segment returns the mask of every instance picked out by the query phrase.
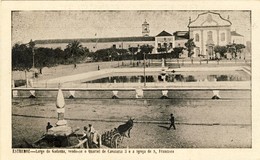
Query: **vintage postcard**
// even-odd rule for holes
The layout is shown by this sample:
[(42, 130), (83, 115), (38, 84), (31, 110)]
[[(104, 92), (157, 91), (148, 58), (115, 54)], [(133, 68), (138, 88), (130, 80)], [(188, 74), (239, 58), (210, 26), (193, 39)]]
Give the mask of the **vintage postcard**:
[(260, 156), (256, 153), (259, 148), (259, 114), (257, 94), (259, 75), (257, 71), (259, 52), (258, 42), (259, 28), (259, 2), (218, 2), (210, 1), (204, 6), (205, 1), (186, 2), (188, 1), (160, 2), (155, 1), (109, 2), (90, 2), (2, 2), (1, 52), (1, 158), (6, 159), (106, 159), (139, 158), (148, 159), (152, 158), (167, 159), (246, 159), (259, 160)]

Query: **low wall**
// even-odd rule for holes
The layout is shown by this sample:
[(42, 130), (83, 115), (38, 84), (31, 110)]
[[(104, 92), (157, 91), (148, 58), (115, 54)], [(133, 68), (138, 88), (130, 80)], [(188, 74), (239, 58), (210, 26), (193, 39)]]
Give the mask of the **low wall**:
[[(186, 99), (184, 98), (210, 99), (214, 96), (213, 91), (217, 92), (220, 97), (225, 99), (232, 98), (238, 99), (241, 98), (251, 98), (251, 91), (246, 89), (229, 90), (227, 89), (221, 90), (205, 89), (195, 90), (197, 89), (191, 90), (193, 89), (187, 90), (170, 90), (162, 89), (164, 90), (158, 89), (159, 90), (153, 89), (155, 90), (143, 90), (143, 96), (142, 96), (138, 98), (151, 99), (157, 99), (162, 98), (163, 94), (162, 91), (167, 91), (166, 95), (167, 93), (168, 98), (181, 98)], [(93, 99), (111, 99), (114, 95), (113, 91), (117, 91), (117, 94), (118, 98), (123, 99), (132, 99), (136, 98), (136, 94), (137, 94), (136, 90), (132, 89), (126, 90), (115, 89), (107, 90), (76, 90), (70, 89), (72, 90), (63, 90), (64, 99), (65, 98), (72, 98), (71, 96), (72, 94), (74, 98)], [(32, 94), (37, 98), (47, 97), (52, 98), (56, 98), (58, 91), (59, 90), (32, 90), (34, 89), (28, 90), (17, 90), (13, 89), (13, 97), (20, 97), (27, 98), (31, 96)]]

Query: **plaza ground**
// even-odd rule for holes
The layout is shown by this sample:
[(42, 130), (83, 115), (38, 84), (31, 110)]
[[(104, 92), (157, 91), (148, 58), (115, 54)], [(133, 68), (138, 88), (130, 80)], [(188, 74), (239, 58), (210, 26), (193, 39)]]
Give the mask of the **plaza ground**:
[[(197, 100), (191, 99), (187, 100), (183, 99), (160, 99), (138, 100), (120, 100), (116, 99), (96, 100), (88, 100), (76, 99), (74, 100), (66, 99), (66, 110), (65, 117), (68, 121), (68, 125), (74, 128), (80, 127), (79, 133), (83, 132), (82, 128), (90, 123), (94, 125), (95, 129), (102, 133), (110, 130), (124, 123), (131, 117), (135, 118), (134, 126), (131, 132), (131, 138), (124, 138), (121, 147), (138, 148), (230, 148), (247, 148), (251, 147), (251, 114), (250, 99), (246, 98), (242, 99), (222, 100), (203, 99)], [(54, 125), (57, 121), (57, 115), (56, 111), (55, 100), (42, 99), (36, 100), (14, 100), (12, 110), (13, 114), (12, 118), (13, 146), (16, 146), (22, 143), (24, 138), (29, 142), (33, 142), (43, 135), (45, 131), (45, 126), (49, 120)], [(169, 113), (173, 113), (176, 119), (176, 124), (177, 130), (169, 130), (165, 129), (169, 126)]]
[[(230, 92), (221, 93), (224, 97), (218, 100), (211, 100), (212, 93), (205, 93), (201, 94), (186, 92), (178, 93), (171, 99), (158, 99), (160, 98), (140, 99), (129, 98), (121, 99), (113, 99), (107, 98), (101, 99), (97, 98), (85, 99), (66, 99), (66, 110), (65, 117), (68, 121), (68, 125), (74, 128), (80, 127), (82, 133), (82, 128), (90, 123), (101, 133), (112, 129), (125, 122), (131, 117), (135, 117), (135, 121), (134, 126), (131, 132), (131, 138), (124, 138), (121, 147), (138, 148), (248, 148), (252, 147), (251, 96), (251, 91), (239, 92), (234, 91)], [(49, 120), (53, 125), (57, 120), (57, 116), (55, 102), (55, 98), (46, 98), (42, 97), (33, 99), (25, 98), (13, 98), (12, 113), (12, 143), (13, 147), (17, 146), (22, 143), (24, 138), (29, 142), (33, 142), (43, 135), (45, 131), (45, 126)], [(97, 65), (100, 65), (101, 70), (110, 66), (119, 67), (130, 67), (126, 65), (129, 61), (122, 66), (115, 62), (93, 63), (82, 64), (78, 65), (77, 69), (73, 69), (73, 66), (66, 66), (67, 68), (60, 66), (45, 70), (38, 80), (44, 80), (52, 78), (56, 78), (62, 75), (72, 75), (97, 70)], [(189, 61), (184, 61), (184, 67), (212, 67), (235, 66), (245, 66), (250, 69), (250, 64), (243, 61), (238, 62), (232, 61), (221, 62), (218, 64), (214, 61), (200, 65), (198, 61), (191, 65)], [(169, 123), (169, 113), (173, 113), (176, 119), (176, 124), (177, 130), (167, 130)], [(176, 62), (172, 62), (171, 68), (180, 67)], [(159, 60), (154, 66), (161, 66)]]
[[(69, 65), (61, 65), (54, 67), (44, 67), (42, 70), (43, 74), (39, 76), (36, 80), (38, 81), (42, 81), (54, 78), (60, 77), (66, 75), (66, 76), (79, 74), (81, 73), (93, 71), (97, 71), (99, 66), (101, 70), (111, 68), (143, 68), (143, 64), (142, 66), (143, 60), (139, 61), (126, 60), (124, 61), (117, 61), (103, 62), (99, 62), (85, 63), (77, 64), (77, 69), (76, 67), (75, 69), (73, 64)], [(172, 69), (176, 68), (191, 67), (198, 67), (205, 68), (210, 67), (243, 66), (251, 67), (250, 59), (245, 60), (239, 59), (241, 60), (222, 60), (218, 62), (216, 61), (208, 61), (204, 60), (200, 63), (199, 59), (195, 59), (192, 64), (190, 59), (173, 59), (169, 60), (167, 59), (166, 63), (167, 63), (166, 67), (168, 67)], [(12, 79), (14, 80), (25, 79), (25, 75), (26, 75), (24, 71), (13, 71), (12, 75)], [(158, 67), (162, 67), (161, 60), (150, 60), (150, 65), (148, 68)], [(136, 64), (138, 62), (141, 64), (138, 67)], [(149, 64), (149, 61), (146, 62)], [(132, 64), (135, 63), (135, 65)]]

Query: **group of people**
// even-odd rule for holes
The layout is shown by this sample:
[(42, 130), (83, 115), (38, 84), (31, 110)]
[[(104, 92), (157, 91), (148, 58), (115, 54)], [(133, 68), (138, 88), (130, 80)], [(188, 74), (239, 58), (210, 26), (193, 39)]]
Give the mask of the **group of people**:
[[(92, 124), (87, 125), (89, 126), (84, 126), (83, 136), (80, 138), (83, 139), (87, 138), (88, 140), (88, 144), (91, 148), (91, 146), (96, 146), (100, 144), (99, 139), (100, 141), (100, 136), (97, 131), (96, 131), (92, 125)], [(169, 118), (170, 124), (170, 126), (166, 129), (170, 130), (172, 127), (175, 131), (176, 129), (175, 122), (175, 118), (171, 112), (170, 116), (170, 120)], [(50, 123), (51, 122), (48, 122), (46, 128), (46, 132), (53, 127)]]

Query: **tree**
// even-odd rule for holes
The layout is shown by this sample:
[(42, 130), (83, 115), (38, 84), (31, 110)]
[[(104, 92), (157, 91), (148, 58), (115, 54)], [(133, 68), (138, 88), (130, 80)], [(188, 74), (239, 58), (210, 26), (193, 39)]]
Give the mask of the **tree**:
[(180, 54), (180, 52), (181, 54), (184, 48), (182, 47), (177, 47), (172, 49), (174, 50), (170, 53), (172, 54), (172, 58), (179, 58)]
[(150, 45), (144, 45), (140, 46), (140, 53), (142, 53), (143, 55), (143, 53), (147, 54), (152, 53), (154, 47)]
[(26, 44), (15, 44), (12, 48), (12, 69), (15, 70), (29, 70), (32, 66), (32, 54), (31, 49), (26, 46)]
[(243, 44), (236, 44), (235, 47), (237, 52), (241, 53), (243, 48), (245, 48), (245, 45)]
[(138, 60), (142, 60), (144, 58), (144, 54), (148, 54), (152, 53), (154, 47), (150, 45), (142, 45), (141, 47), (140, 45), (140, 50), (137, 54), (137, 58)]
[(35, 67), (40, 69), (44, 67), (50, 67), (54, 66), (58, 64), (56, 55), (55, 51), (51, 48), (46, 48), (40, 47), (42, 48), (37, 48), (35, 52)]
[(195, 39), (188, 39), (188, 40), (185, 44), (186, 49), (187, 47), (188, 53), (188, 57), (193, 57), (191, 56), (195, 53), (193, 51), (196, 46), (193, 40)]
[(71, 61), (75, 64), (78, 60), (82, 59), (86, 53), (87, 51), (88, 53), (88, 49), (82, 46), (79, 41), (75, 40), (75, 41), (70, 42), (66, 47), (65, 51), (67, 55), (66, 56), (65, 58), (69, 60), (69, 61), (73, 60)]
[(195, 46), (196, 48), (196, 46), (193, 40), (195, 39), (188, 39), (188, 40), (185, 44), (186, 47), (188, 51), (188, 57), (192, 58), (191, 59), (191, 63), (193, 64), (193, 60), (194, 50), (193, 52), (194, 48)]
[(118, 55), (118, 59), (121, 60), (127, 59), (129, 55), (130, 55), (128, 50), (126, 49), (114, 49), (114, 50)]
[(128, 55), (129, 55), (129, 54), (128, 50), (124, 49), (117, 49), (112, 47), (110, 48), (102, 49), (98, 50), (92, 55), (94, 60), (97, 61), (101, 60), (104, 61), (114, 60), (118, 60), (122, 59)]
[(129, 59), (132, 59), (131, 63), (134, 63), (132, 62), (134, 59), (134, 53), (135, 55), (138, 51), (138, 47), (129, 47), (128, 49), (131, 54), (131, 58)]
[[(65, 51), (60, 48), (52, 49), (54, 48), (46, 48), (42, 47), (38, 48), (35, 48), (35, 44), (32, 40), (27, 44), (15, 44), (12, 48), (12, 69), (15, 70), (25, 70), (23, 69), (29, 70), (32, 66), (33, 61), (32, 58), (34, 55), (35, 63), (35, 67), (41, 70), (41, 68), (46, 67), (50, 67), (55, 66), (59, 64), (68, 64), (75, 63), (77, 59), (78, 60), (85, 58), (85, 56), (89, 55), (89, 51), (87, 48), (83, 47), (78, 43), (70, 43), (65, 50)], [(72, 57), (73, 53), (75, 56)], [(75, 57), (75, 61), (73, 60)]]
[(227, 46), (220, 46), (218, 45), (214, 47), (214, 51), (215, 53), (219, 53), (221, 57), (225, 57), (224, 56), (227, 51)]
[(160, 52), (158, 53), (163, 52), (165, 53), (166, 52), (166, 48), (157, 48), (157, 52)]
[(227, 50), (230, 54), (231, 52), (232, 58), (237, 57), (237, 53), (235, 45), (236, 47), (236, 44), (234, 43), (231, 44), (231, 43), (227, 45)]
[(132, 53), (130, 54), (134, 54), (138, 51), (138, 47), (129, 47), (128, 50)]

